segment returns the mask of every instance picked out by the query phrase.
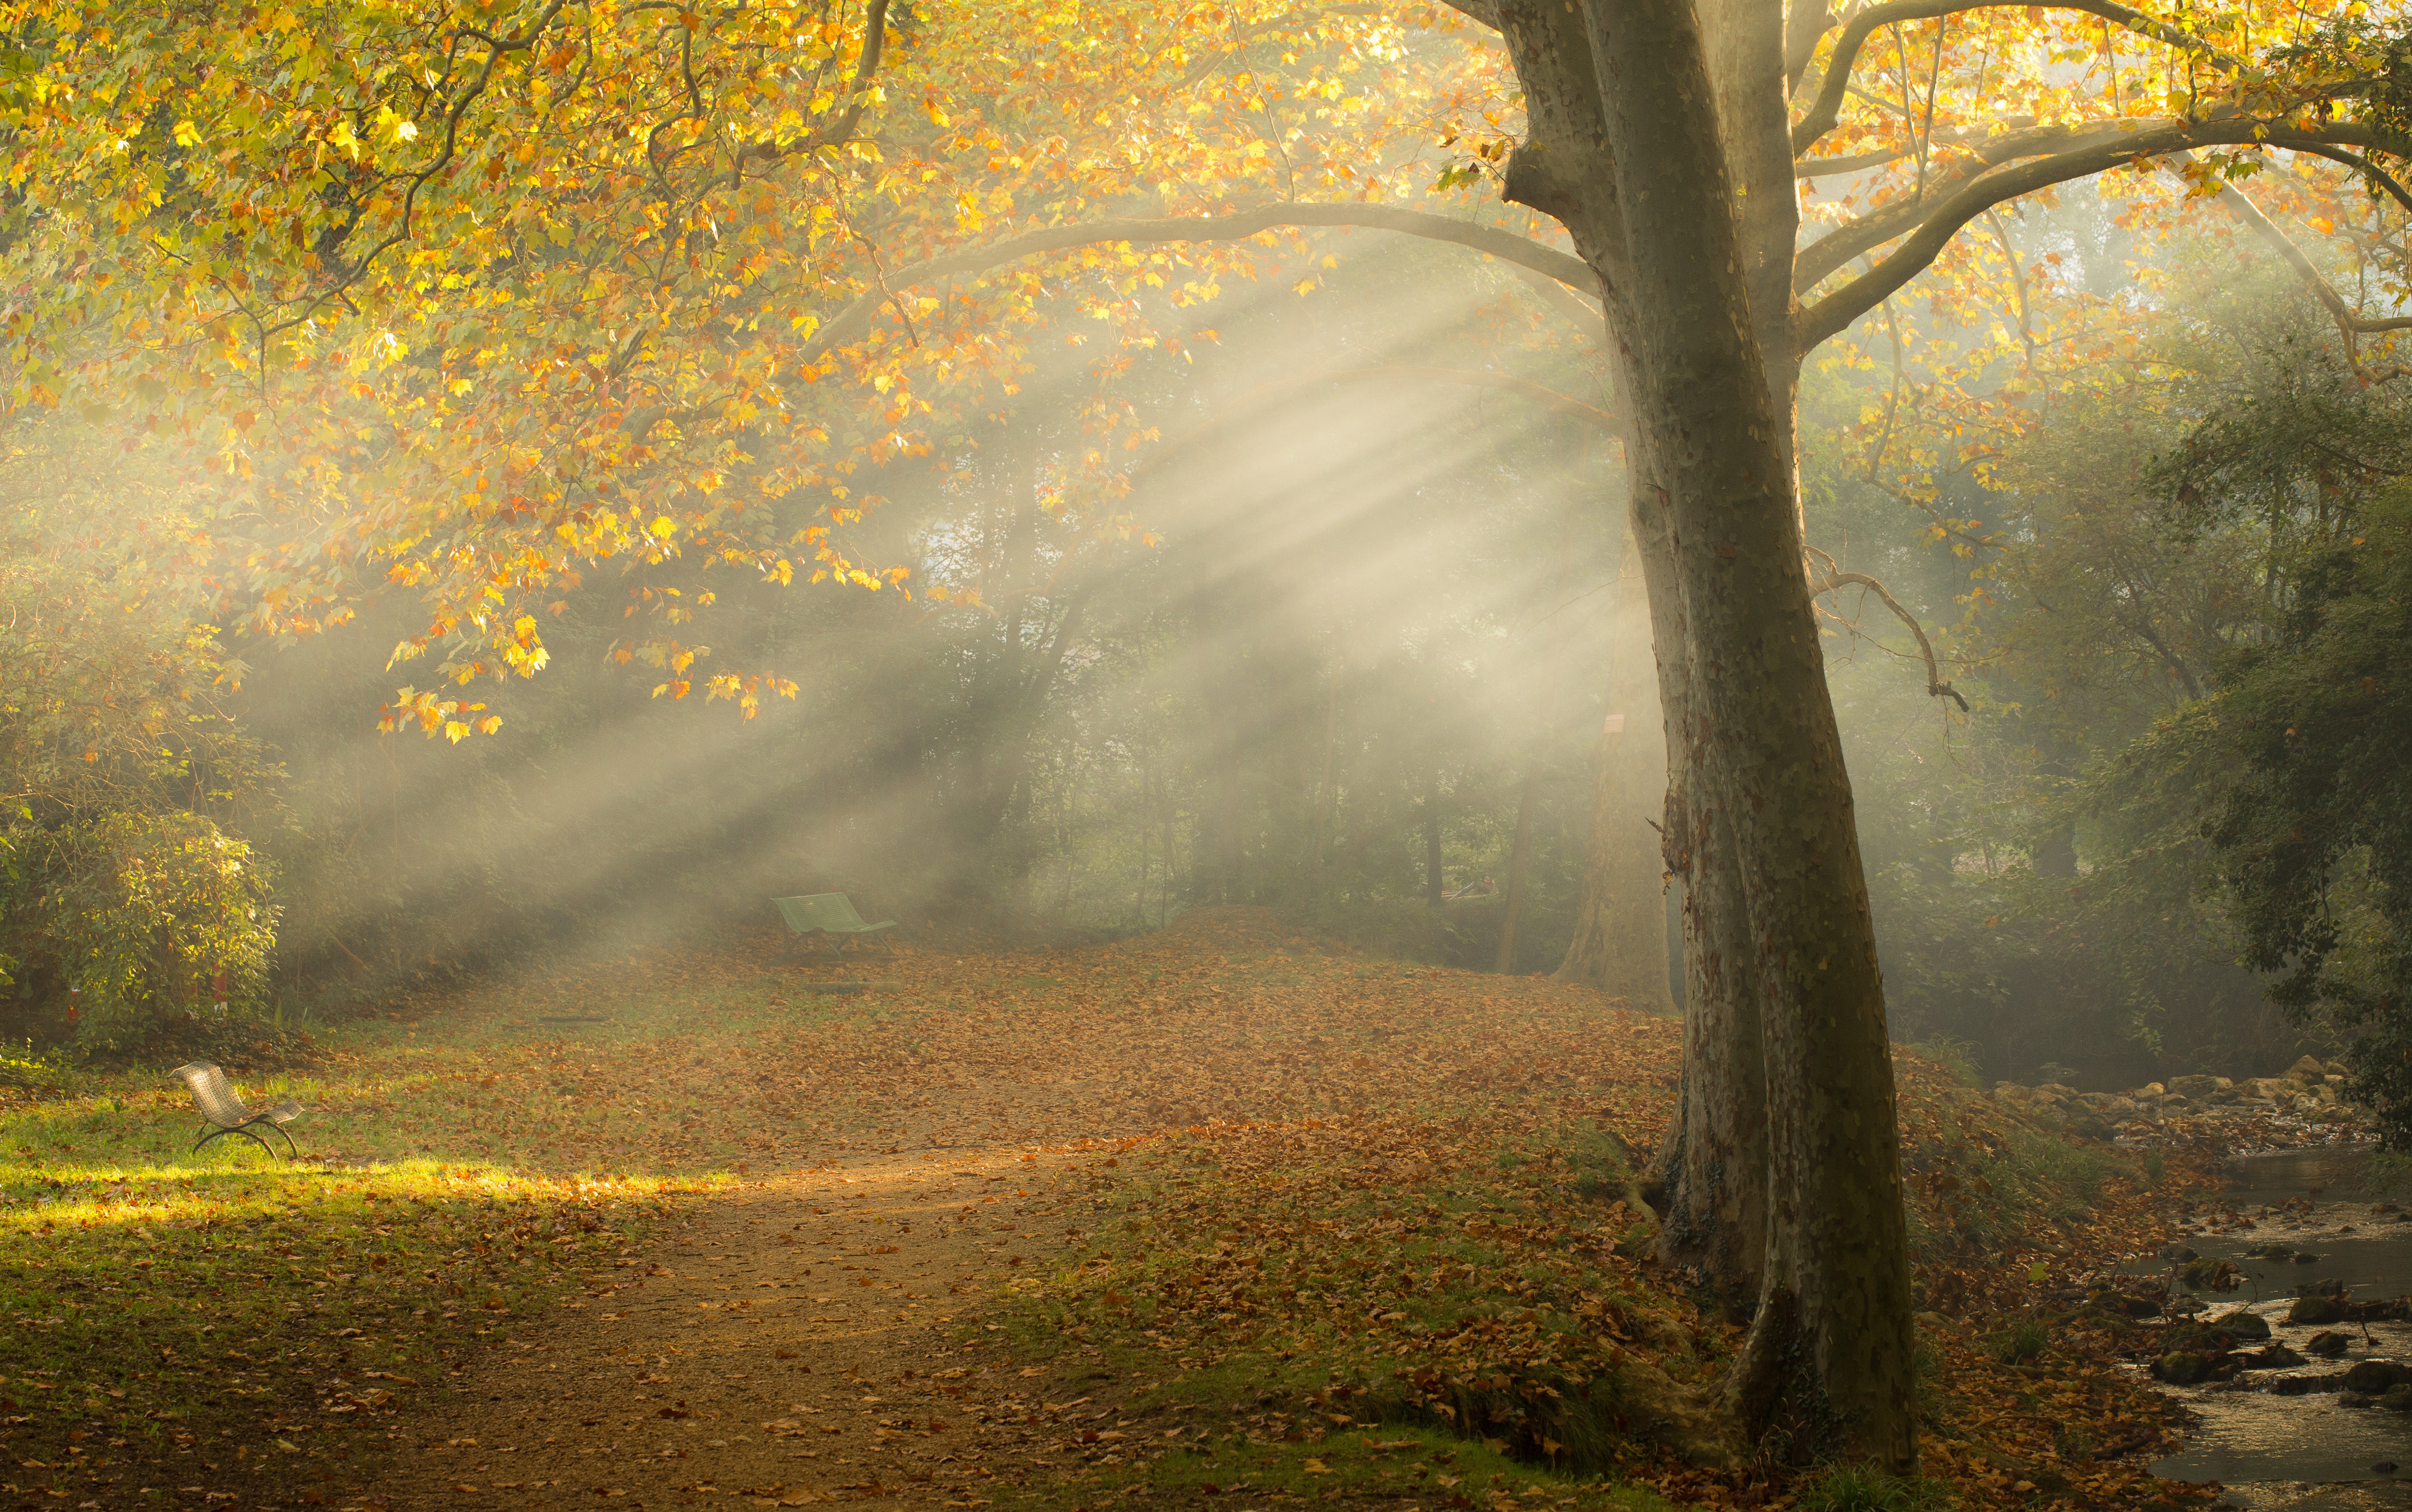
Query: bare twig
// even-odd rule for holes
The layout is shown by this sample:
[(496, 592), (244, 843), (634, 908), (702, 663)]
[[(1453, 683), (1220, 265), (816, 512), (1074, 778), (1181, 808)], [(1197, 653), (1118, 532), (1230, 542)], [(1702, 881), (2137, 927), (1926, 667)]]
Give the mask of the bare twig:
[[(1807, 555), (1812, 558), (1810, 576), (1813, 595), (1821, 596), (1847, 586), (1858, 586), (1875, 594), (1907, 627), (1915, 639), (1927, 671), (1930, 696), (1952, 699), (1963, 713), (1971, 711), (1967, 699), (1940, 676), (1938, 660), (1921, 624), (1901, 604), (1879, 580), (1866, 574), (1842, 571), (1831, 556), (1815, 548), (1807, 548)], [(1823, 563), (1822, 575), (1815, 564)]]

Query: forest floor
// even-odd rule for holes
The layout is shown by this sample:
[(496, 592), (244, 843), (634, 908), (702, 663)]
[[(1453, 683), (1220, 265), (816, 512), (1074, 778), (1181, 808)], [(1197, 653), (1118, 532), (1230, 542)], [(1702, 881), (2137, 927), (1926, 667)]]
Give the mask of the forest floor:
[(2169, 1407), (2115, 1358), (2122, 1328), (2075, 1281), (2163, 1240), (2188, 1194), (2188, 1159), (2077, 1146), (2031, 1128), (1914, 1055), (1900, 1062), (1922, 1298), (1919, 1386), (1929, 1481), (1914, 1490), (1857, 1485), (1848, 1467), (1789, 1475), (1763, 1463), (1704, 1469), (1671, 1447), (1740, 1335), (1703, 1313), (1691, 1277), (1655, 1265), (1628, 1195), (1626, 1150), (1654, 1142), (1671, 1106), (1679, 1028), (1575, 988), (1356, 957), (1288, 932), (1260, 910), (1223, 909), (1113, 946), (993, 955), (908, 949), (832, 964), (764, 933), (717, 951), (666, 951), (398, 1002), (389, 1017), (326, 1033), (309, 1067), (238, 1079), (248, 1095), (301, 1097), (305, 1160), (287, 1167), (223, 1140), (195, 1156), (183, 1089), (128, 1074), (0, 1107), (0, 1505), (455, 1507), (810, 1505), (1145, 1508), (1767, 1505), (2149, 1506), (2200, 1498), (2140, 1473), (2175, 1427)]

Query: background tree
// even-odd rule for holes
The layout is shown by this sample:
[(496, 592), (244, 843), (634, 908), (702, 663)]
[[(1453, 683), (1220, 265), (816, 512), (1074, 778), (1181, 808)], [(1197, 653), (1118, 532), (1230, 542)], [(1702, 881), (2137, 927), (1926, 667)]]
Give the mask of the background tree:
[(61, 419), (20, 437), (16, 472), (22, 484), (37, 468), (40, 485), (11, 498), (0, 561), (0, 972), (21, 1006), (63, 999), (74, 1032), (98, 1043), (134, 1042), (173, 1017), (258, 1000), (275, 935), (274, 865), (245, 837), (275, 830), (272, 763), (226, 711), (243, 668), (195, 618), (189, 587), (157, 573), (182, 554), (173, 500), (152, 500), (150, 552), (126, 538), (118, 507), (143, 481), (110, 465), (107, 452), (80, 423)]

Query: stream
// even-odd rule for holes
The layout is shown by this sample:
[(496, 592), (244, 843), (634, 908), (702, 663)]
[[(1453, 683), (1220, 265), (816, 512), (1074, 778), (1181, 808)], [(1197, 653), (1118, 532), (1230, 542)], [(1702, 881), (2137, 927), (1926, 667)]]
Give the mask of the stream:
[[(2364, 1358), (2412, 1363), (2412, 1323), (2390, 1320), (2314, 1326), (2285, 1321), (2299, 1293), (2340, 1282), (2358, 1302), (2412, 1296), (2412, 1212), (2396, 1211), (2375, 1182), (2367, 1146), (2326, 1146), (2237, 1157), (2228, 1164), (2222, 1196), (2242, 1221), (2232, 1228), (2198, 1233), (2185, 1241), (2198, 1256), (2232, 1263), (2242, 1274), (2234, 1290), (2180, 1289), (2170, 1259), (2137, 1261), (2119, 1269), (2127, 1274), (2158, 1276), (2205, 1305), (2197, 1317), (2209, 1322), (2242, 1308), (2267, 1320), (2271, 1340), (2307, 1357), (2302, 1366), (2253, 1371), (2234, 1382), (2163, 1387), (2199, 1417), (2182, 1451), (2152, 1466), (2165, 1479), (2223, 1484), (2222, 1505), (2271, 1512), (2354, 1512), (2365, 1508), (2412, 1508), (2412, 1412), (2350, 1404), (2334, 1379)], [(2331, 1329), (2350, 1339), (2345, 1353), (2321, 1358), (2305, 1347), (2316, 1336)], [(2246, 1254), (2275, 1243), (2287, 1247), (2283, 1259)]]

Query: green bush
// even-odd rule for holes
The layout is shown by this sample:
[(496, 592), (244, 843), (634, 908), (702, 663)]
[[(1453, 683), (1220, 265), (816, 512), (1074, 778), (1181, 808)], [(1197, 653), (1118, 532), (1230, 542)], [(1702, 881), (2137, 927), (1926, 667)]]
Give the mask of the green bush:
[(223, 972), (228, 1006), (246, 1006), (257, 1000), (273, 945), (272, 873), (246, 843), (228, 836), (205, 816), (184, 813), (158, 815), (122, 813), (51, 837), (63, 866), (44, 889), (37, 910), (78, 992), (79, 1038), (108, 1047), (141, 1036), (158, 1018), (184, 1008), (185, 994), (203, 1002), (203, 979)]
[(192, 1003), (219, 1000), (204, 984), (224, 972), (229, 1006), (257, 1002), (273, 942), (272, 871), (229, 826), (241, 804), (255, 802), (274, 771), (260, 748), (218, 707), (217, 698), (242, 673), (190, 606), (122, 579), (27, 511), (0, 538), (0, 769), (8, 772), (8, 796), (0, 810), (0, 986), (14, 988), (14, 1030), (40, 1041), (124, 1046)]

